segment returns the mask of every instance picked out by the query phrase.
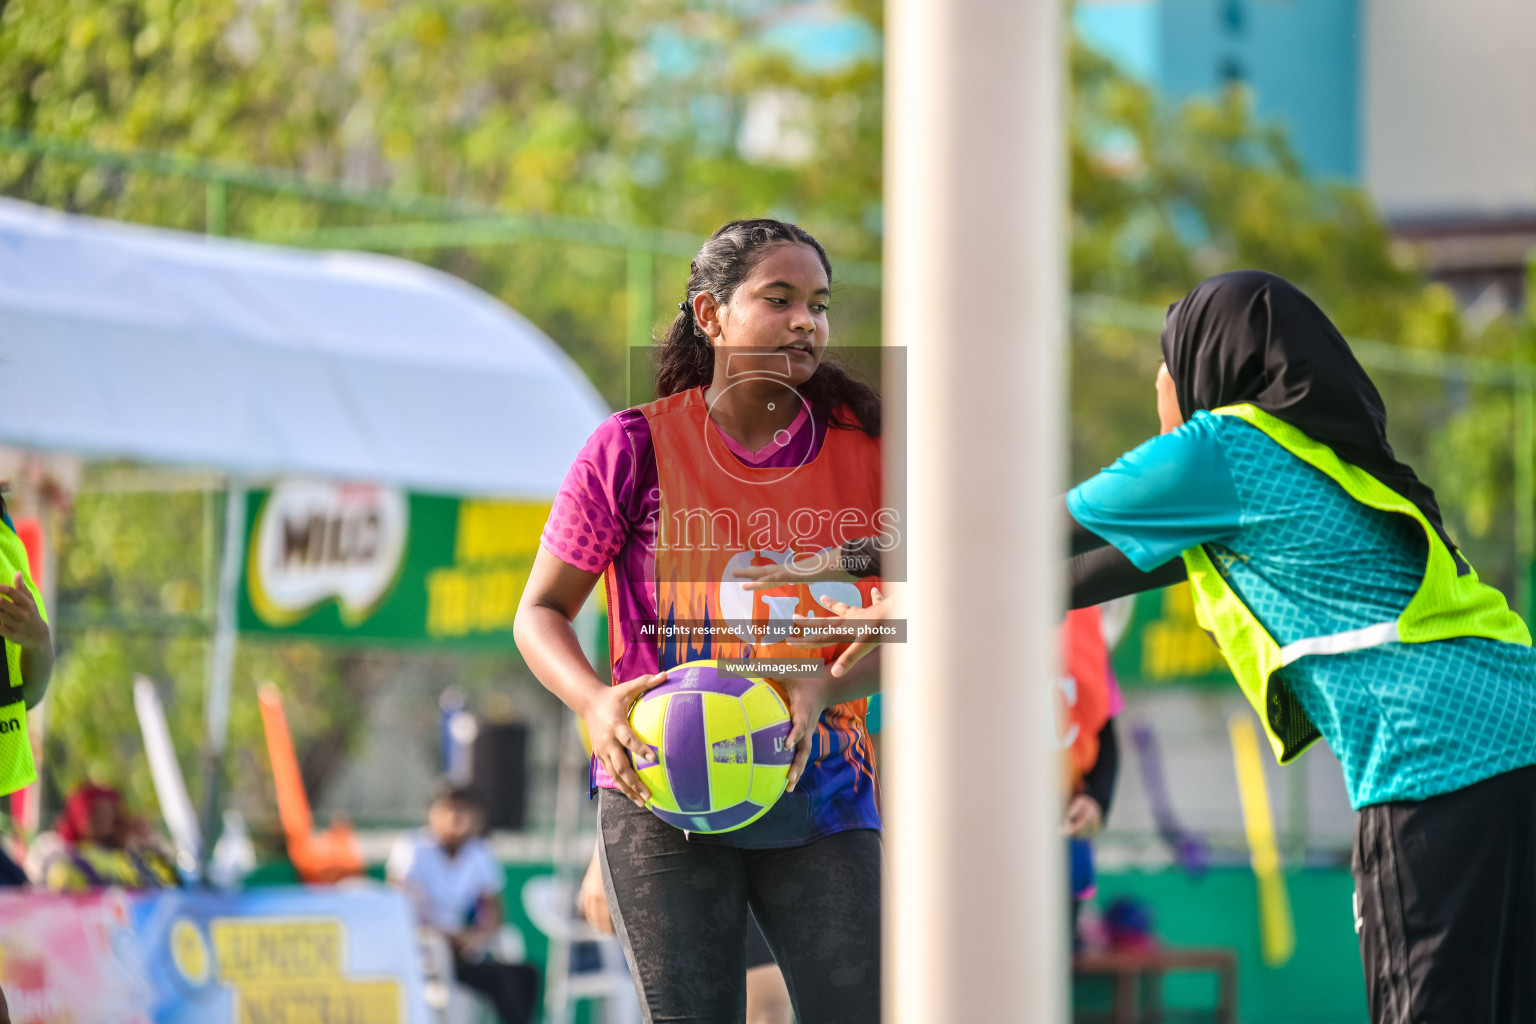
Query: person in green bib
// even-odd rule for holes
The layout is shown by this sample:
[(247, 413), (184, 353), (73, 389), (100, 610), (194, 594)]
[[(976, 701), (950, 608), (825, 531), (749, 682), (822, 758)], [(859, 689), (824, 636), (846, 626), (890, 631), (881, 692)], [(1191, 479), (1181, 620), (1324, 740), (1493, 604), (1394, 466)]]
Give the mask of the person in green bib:
[(1290, 762), (1321, 737), (1338, 757), (1358, 820), (1354, 842), (1355, 918), (1373, 1024), (1500, 1024), (1536, 1021), (1536, 657), (1526, 625), (1468, 564), (1445, 529), (1433, 492), (1391, 450), (1382, 398), (1334, 325), (1302, 291), (1275, 275), (1243, 270), (1210, 278), (1169, 309), (1156, 397), (1163, 433), (1072, 490), (1065, 500), (1074, 526), (1070, 574), (1074, 607), (1189, 579), (1200, 624), (1215, 637), (1237, 681), (1261, 718), (1278, 761)]
[(4, 677), (0, 679), (0, 796), (24, 788), (37, 778), (27, 727), (27, 711), (43, 699), (53, 668), (53, 646), (45, 611), (30, 572), (26, 551), (4, 504), (0, 498), (0, 580), (8, 580), (10, 584), (0, 584), (0, 636), (4, 645)]

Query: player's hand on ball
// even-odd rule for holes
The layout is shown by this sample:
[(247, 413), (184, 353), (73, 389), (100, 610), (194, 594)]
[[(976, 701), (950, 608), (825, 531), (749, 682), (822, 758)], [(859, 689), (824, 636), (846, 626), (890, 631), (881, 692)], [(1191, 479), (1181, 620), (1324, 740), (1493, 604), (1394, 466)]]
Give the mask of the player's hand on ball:
[(1080, 793), (1073, 796), (1067, 808), (1063, 829), (1067, 835), (1077, 838), (1087, 838), (1097, 834), (1101, 830), (1103, 823), (1102, 809), (1096, 800), (1085, 793)]
[[(888, 617), (891, 605), (878, 588), (872, 588), (872, 604), (866, 608), (859, 608), (825, 597), (820, 602), (845, 625), (857, 625), (858, 629), (853, 640), (831, 665), (831, 676), (840, 677), (883, 641), (871, 638), (870, 629)], [(828, 621), (824, 618), (795, 616), (794, 626), (812, 630)], [(828, 646), (828, 640), (803, 637), (789, 641), (793, 646), (812, 648)]]
[(631, 756), (654, 761), (657, 753), (636, 735), (630, 725), (628, 717), (630, 709), (644, 693), (665, 681), (667, 674), (663, 672), (644, 676), (608, 688), (582, 712), (594, 752), (622, 793), (642, 808), (650, 801), (651, 795), (634, 768)]
[(831, 704), (827, 676), (818, 675), (785, 677), (776, 680), (782, 686), (791, 718), (791, 729), (786, 742), (796, 751), (787, 776), (786, 792), (792, 792), (803, 773), (811, 752), (812, 742), (822, 714)]
[(21, 573), (16, 572), (12, 586), (0, 585), (0, 624), (0, 635), (21, 647), (39, 650), (48, 648), (51, 643), (50, 631)]
[(852, 582), (856, 579), (842, 567), (840, 552), (835, 550), (800, 556), (793, 560), (782, 564), (741, 568), (733, 572), (734, 577), (753, 581), (745, 584), (743, 588), (748, 591), (761, 591), (788, 584), (819, 582)]

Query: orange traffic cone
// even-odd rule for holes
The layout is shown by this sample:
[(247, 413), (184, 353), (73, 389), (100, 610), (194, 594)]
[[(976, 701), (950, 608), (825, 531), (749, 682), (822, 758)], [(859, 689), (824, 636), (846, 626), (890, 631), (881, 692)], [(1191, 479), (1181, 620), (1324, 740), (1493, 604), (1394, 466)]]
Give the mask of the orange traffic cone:
[(349, 821), (338, 817), (324, 833), (315, 834), (310, 805), (305, 793), (279, 690), (268, 682), (259, 688), (259, 702), (274, 780), (279, 814), (289, 855), (301, 879), (307, 883), (330, 883), (362, 874), (364, 870), (362, 854)]

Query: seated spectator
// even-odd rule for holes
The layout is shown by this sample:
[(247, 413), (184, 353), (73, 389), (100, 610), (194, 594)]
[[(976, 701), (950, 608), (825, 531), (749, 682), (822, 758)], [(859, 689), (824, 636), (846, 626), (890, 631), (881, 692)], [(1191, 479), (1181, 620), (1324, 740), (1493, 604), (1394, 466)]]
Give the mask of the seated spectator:
[(133, 889), (149, 889), (179, 886), (179, 878), (171, 860), (157, 847), (146, 825), (125, 813), (119, 793), (110, 787), (87, 784), (80, 786), (70, 795), (55, 828), (63, 845), (47, 862), (43, 872), (46, 886), (53, 891), (75, 891), (111, 886)]
[(484, 815), (476, 794), (465, 786), (443, 786), (429, 808), (427, 828), (401, 838), (390, 853), (386, 868), (388, 880), (409, 893), (421, 924), (442, 934), (452, 950), (457, 982), (486, 996), (503, 1024), (524, 1024), (531, 1020), (539, 986), (539, 971), (531, 965), (502, 963), (490, 953), (502, 924), (501, 895), (505, 882), (503, 869), (482, 837)]

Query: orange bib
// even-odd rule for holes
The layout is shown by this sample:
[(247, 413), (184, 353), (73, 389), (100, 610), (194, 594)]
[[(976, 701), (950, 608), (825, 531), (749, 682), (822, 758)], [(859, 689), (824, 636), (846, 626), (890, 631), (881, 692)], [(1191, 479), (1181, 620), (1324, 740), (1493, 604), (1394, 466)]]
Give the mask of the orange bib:
[(1059, 631), (1063, 672), (1057, 688), (1059, 729), (1058, 740), (1065, 752), (1069, 793), (1075, 793), (1080, 787), (1083, 776), (1096, 765), (1099, 751), (1099, 735), (1109, 718), (1108, 650), (1103, 636), (1100, 610), (1096, 607), (1070, 611)]
[[(847, 540), (879, 534), (891, 524), (881, 513), (881, 442), (857, 430), (829, 428), (818, 453), (797, 468), (747, 467), (731, 453), (708, 412), (702, 389), (692, 389), (641, 407), (650, 427), (661, 491), (655, 553), (659, 662), (662, 670), (699, 659), (760, 657), (832, 660), (842, 648), (800, 649), (763, 635), (770, 625), (786, 625), (797, 615), (830, 615), (820, 601), (824, 596), (859, 607), (867, 606), (878, 580), (787, 585), (752, 593), (733, 574), (738, 568), (784, 562), (812, 552), (835, 552)], [(861, 699), (828, 710), (832, 719), (863, 718), (867, 702)], [(685, 623), (692, 635), (681, 634), (674, 628)], [(609, 651), (615, 663), (621, 650)]]

